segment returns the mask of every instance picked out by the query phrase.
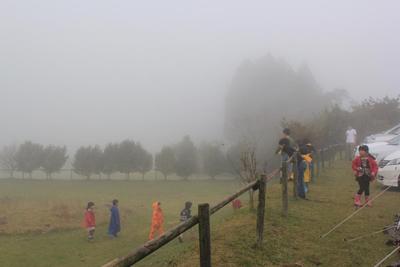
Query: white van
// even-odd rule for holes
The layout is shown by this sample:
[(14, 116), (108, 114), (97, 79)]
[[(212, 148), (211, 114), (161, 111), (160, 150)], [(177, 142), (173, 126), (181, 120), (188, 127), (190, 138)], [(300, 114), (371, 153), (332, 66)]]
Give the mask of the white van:
[(379, 162), (378, 181), (379, 182), (386, 186), (389, 186), (400, 187), (400, 150), (397, 151), (392, 153)]

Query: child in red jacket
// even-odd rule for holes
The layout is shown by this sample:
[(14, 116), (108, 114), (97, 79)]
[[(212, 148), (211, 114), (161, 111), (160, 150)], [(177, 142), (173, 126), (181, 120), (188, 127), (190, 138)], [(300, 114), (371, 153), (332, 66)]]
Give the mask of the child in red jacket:
[(93, 202), (88, 202), (86, 210), (84, 216), (84, 225), (87, 230), (88, 234), (88, 240), (90, 241), (94, 239), (95, 225), (96, 224), (95, 221), (94, 206), (95, 206)]
[(369, 149), (367, 145), (361, 145), (359, 148), (359, 155), (353, 160), (352, 165), (352, 169), (355, 176), (359, 184), (359, 189), (354, 199), (354, 205), (358, 207), (362, 206), (361, 201), (361, 197), (364, 192), (365, 195), (365, 204), (371, 208), (372, 204), (369, 200), (370, 191), (369, 188), (370, 183), (374, 180), (376, 176), (378, 171), (378, 167), (375, 158), (369, 154)]

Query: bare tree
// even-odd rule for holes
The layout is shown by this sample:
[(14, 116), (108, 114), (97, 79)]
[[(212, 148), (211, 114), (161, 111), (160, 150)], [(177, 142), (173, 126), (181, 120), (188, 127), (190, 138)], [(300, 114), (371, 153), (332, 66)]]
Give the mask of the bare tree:
[[(244, 180), (243, 182), (248, 183), (255, 181), (257, 178), (257, 169), (256, 150), (256, 146), (247, 143), (243, 143), (243, 148), (241, 152), (241, 156), (240, 160), (241, 164), (241, 171), (242, 175), (241, 175)], [(250, 209), (254, 209), (254, 194), (253, 190), (249, 190), (249, 203)]]
[(0, 163), (1, 167), (9, 171), (10, 173), (10, 178), (14, 178), (14, 173), (17, 169), (17, 164), (16, 157), (17, 149), (18, 151), (17, 145), (13, 144), (8, 146), (3, 147), (3, 148), (0, 153)]

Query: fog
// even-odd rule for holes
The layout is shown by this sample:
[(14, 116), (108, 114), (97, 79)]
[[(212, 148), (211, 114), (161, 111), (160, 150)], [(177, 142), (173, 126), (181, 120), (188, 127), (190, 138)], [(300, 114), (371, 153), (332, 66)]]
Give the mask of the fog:
[(29, 140), (46, 144), (65, 144), (71, 149), (88, 144), (103, 144), (128, 138), (139, 141), (153, 153), (163, 145), (176, 142), (188, 133), (195, 141), (223, 139), (225, 97), (235, 71), (245, 59), (253, 60), (269, 54), (285, 60), (295, 68), (306, 62), (324, 91), (345, 87), (356, 101), (373, 95), (373, 97), (394, 96), (400, 92), (400, 52), (400, 19), (398, 12), (400, 5), (399, 1), (270, 1), (144, 1), (140, 2), (128, 1), (8, 1), (0, 0), (0, 89), (1, 95), (0, 116), (1, 124), (0, 145)]

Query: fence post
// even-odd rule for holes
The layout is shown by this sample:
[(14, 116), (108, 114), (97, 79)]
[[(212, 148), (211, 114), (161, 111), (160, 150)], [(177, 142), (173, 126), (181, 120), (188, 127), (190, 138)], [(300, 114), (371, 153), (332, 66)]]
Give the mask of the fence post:
[(263, 239), (264, 226), (265, 210), (266, 188), (266, 175), (262, 174), (260, 177), (258, 184), (259, 189), (258, 192), (258, 197), (257, 218), (257, 224), (256, 228), (257, 232), (257, 245), (258, 247), (262, 247)]
[(298, 165), (297, 158), (297, 153), (299, 152), (295, 152), (293, 155), (293, 159), (291, 165), (292, 163), (293, 179), (293, 196), (296, 200), (298, 196), (297, 188), (298, 178), (298, 172), (297, 163)]
[(342, 160), (343, 160), (343, 147), (341, 144), (338, 149), (339, 149), (339, 159)]
[(320, 152), (321, 154), (320, 150), (317, 150), (316, 153), (316, 166), (317, 168), (316, 175), (318, 179), (320, 176), (321, 161), (320, 160), (321, 156), (320, 158)]
[(286, 160), (283, 160), (282, 163), (282, 205), (282, 215), (285, 217), (289, 216), (288, 215), (288, 174), (287, 170), (288, 164)]
[(321, 149), (321, 155), (320, 153), (321, 157), (321, 166), (323, 170), (325, 167), (325, 149)]
[(211, 267), (211, 252), (210, 229), (210, 215), (209, 206), (208, 202), (203, 204), (199, 204), (198, 207), (199, 228), (200, 262), (200, 267)]

